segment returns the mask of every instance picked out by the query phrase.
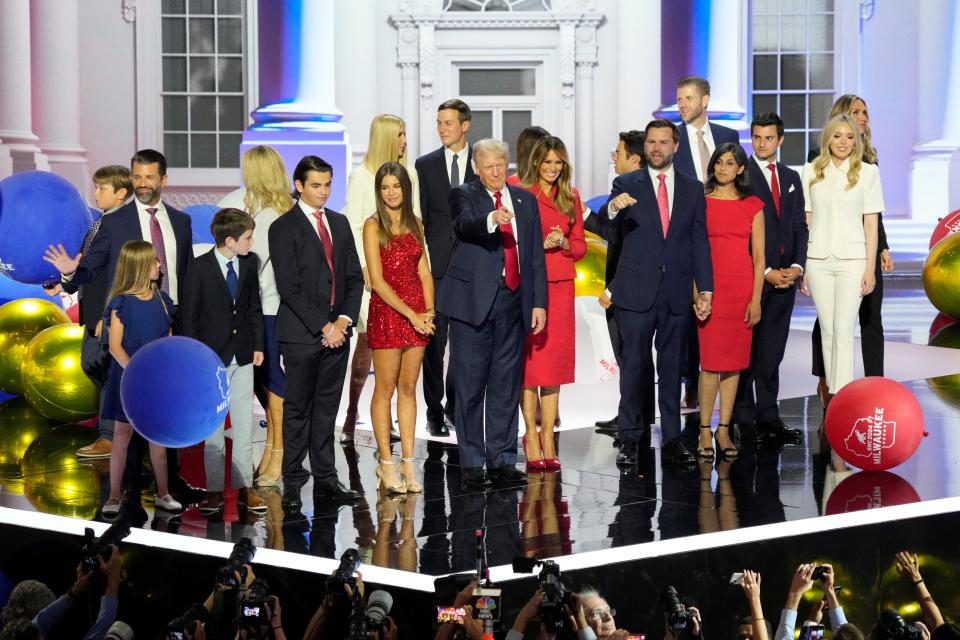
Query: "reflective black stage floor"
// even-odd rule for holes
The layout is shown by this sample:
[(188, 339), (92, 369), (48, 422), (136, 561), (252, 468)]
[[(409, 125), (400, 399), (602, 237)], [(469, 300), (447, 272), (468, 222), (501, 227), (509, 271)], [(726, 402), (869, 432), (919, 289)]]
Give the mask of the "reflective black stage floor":
[[(358, 431), (357, 444), (336, 454), (341, 481), (364, 493), (359, 506), (337, 508), (312, 505), (310, 484), (305, 487), (303, 513), (283, 514), (277, 491), (262, 491), (271, 508), (265, 518), (238, 517), (235, 500), (229, 500), (223, 518), (208, 521), (194, 508), (175, 518), (156, 514), (145, 495), (142, 528), (230, 542), (249, 535), (259, 547), (324, 557), (338, 556), (348, 547), (359, 547), (365, 564), (433, 575), (472, 569), (475, 565), (475, 529), (485, 529), (489, 566), (508, 564), (517, 555), (554, 557), (786, 521), (790, 522), (849, 511), (960, 495), (960, 374), (906, 383), (922, 404), (929, 434), (913, 457), (892, 472), (867, 474), (850, 471), (820, 444), (817, 433), (822, 411), (815, 397), (783, 400), (780, 413), (789, 425), (803, 429), (804, 441), (799, 445), (743, 452), (737, 461), (703, 465), (686, 471), (661, 471), (658, 448), (648, 449), (637, 472), (622, 474), (616, 467), (613, 440), (581, 425), (565, 425), (558, 435), (562, 472), (531, 474), (524, 488), (465, 492), (460, 489), (456, 447), (418, 439), (416, 449), (425, 491), (396, 499), (376, 495), (373, 442), (370, 432)], [(93, 520), (106, 493), (106, 461), (95, 465), (79, 464), (72, 451), (94, 438), (92, 429), (77, 426), (55, 427), (35, 423), (19, 399), (0, 404), (0, 506)], [(181, 453), (186, 475), (201, 483), (202, 453), (196, 448)], [(696, 420), (686, 433), (696, 439)]]

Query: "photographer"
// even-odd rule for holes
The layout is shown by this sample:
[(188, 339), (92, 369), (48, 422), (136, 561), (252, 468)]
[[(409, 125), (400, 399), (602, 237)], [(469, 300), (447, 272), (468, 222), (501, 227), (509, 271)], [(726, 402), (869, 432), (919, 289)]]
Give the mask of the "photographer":
[(579, 592), (580, 601), (588, 623), (599, 640), (621, 640), (629, 636), (629, 632), (623, 629), (617, 629), (614, 617), (617, 613), (600, 594), (594, 588), (585, 588)]
[[(48, 637), (64, 614), (70, 609), (81, 596), (88, 592), (92, 580), (96, 574), (95, 570), (85, 568), (82, 562), (76, 568), (76, 581), (64, 595), (53, 601), (53, 593), (43, 584), (33, 580), (22, 581), (13, 591), (0, 617), (5, 624), (20, 619), (31, 620), (37, 627), (41, 638)], [(104, 636), (116, 617), (119, 585), (122, 580), (122, 560), (116, 545), (110, 545), (111, 552), (110, 559), (106, 562), (98, 555), (99, 568), (106, 578), (106, 589), (101, 599), (98, 618), (84, 636), (85, 640)]]
[(919, 558), (917, 554), (906, 551), (900, 551), (896, 557), (896, 569), (901, 576), (910, 580), (916, 590), (917, 598), (922, 611), (925, 623), (929, 630), (934, 631), (944, 624), (944, 619), (938, 607), (930, 593), (919, 570)]
[(825, 596), (825, 602), (831, 629), (837, 630), (847, 622), (842, 608), (839, 604), (834, 589), (834, 573), (831, 565), (818, 565), (812, 563), (799, 566), (792, 580), (774, 640), (793, 639), (797, 618), (797, 609), (804, 594), (812, 588), (815, 579), (821, 580)]
[(761, 578), (760, 574), (749, 570), (744, 570), (742, 579), (740, 584), (750, 609), (750, 614), (752, 630), (751, 637), (755, 640), (768, 640), (768, 627), (763, 615), (760, 593)]
[[(341, 638), (346, 637), (351, 610), (355, 592), (363, 599), (364, 587), (361, 572), (355, 572), (355, 586), (345, 583), (338, 583), (332, 586), (329, 578), (319, 607), (309, 623), (303, 640), (321, 640), (325, 638)], [(333, 586), (340, 586), (340, 591), (336, 590)], [(336, 571), (331, 577), (336, 576)]]
[[(565, 628), (575, 633), (578, 640), (596, 640), (597, 636), (587, 621), (579, 594), (569, 593), (570, 602), (563, 605), (565, 620)], [(530, 622), (537, 622), (541, 620), (540, 609), (544, 595), (543, 590), (537, 590), (531, 598), (520, 611), (511, 629), (506, 635), (505, 640), (522, 640), (524, 636), (524, 631)], [(557, 629), (550, 630), (541, 622), (538, 626), (538, 638), (555, 638), (559, 634)]]
[(278, 640), (286, 640), (281, 619), (281, 605), (278, 597), (270, 595), (266, 582), (261, 579), (254, 579), (247, 588), (241, 592), (237, 624), (238, 626), (236, 640), (253, 640), (272, 637)]
[(698, 608), (681, 603), (678, 593), (674, 587), (668, 586), (661, 592), (660, 601), (663, 609), (665, 624), (665, 631), (664, 640), (697, 639), (702, 639), (702, 618)]
[[(477, 585), (476, 581), (472, 581), (457, 594), (452, 606), (457, 609), (465, 609), (464, 622), (464, 627), (467, 638), (481, 640), (482, 638), (482, 624), (473, 617), (472, 610), (469, 606)], [(444, 622), (440, 624), (436, 634), (433, 640), (447, 640), (454, 636), (458, 628), (457, 624), (453, 622)]]

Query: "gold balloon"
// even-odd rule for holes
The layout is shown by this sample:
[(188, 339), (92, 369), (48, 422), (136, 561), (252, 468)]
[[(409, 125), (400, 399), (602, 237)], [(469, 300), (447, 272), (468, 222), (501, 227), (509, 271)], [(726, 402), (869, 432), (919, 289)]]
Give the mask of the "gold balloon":
[(576, 263), (575, 297), (586, 296), (597, 298), (604, 292), (607, 254), (607, 245), (600, 237), (589, 232), (585, 232), (587, 251), (583, 258)]
[(36, 412), (24, 398), (12, 398), (0, 403), (0, 477), (20, 477), (20, 464), (24, 454), (31, 443), (42, 434), (53, 429), (54, 423)]
[(21, 368), (21, 374), (23, 393), (32, 406), (45, 417), (61, 422), (79, 421), (95, 415), (98, 407), (99, 391), (81, 369), (81, 342), (85, 329), (82, 325), (66, 324), (48, 328), (37, 334), (29, 344)]
[(96, 429), (74, 425), (63, 425), (41, 435), (29, 446), (23, 457), (21, 464), (25, 493), (30, 502), (41, 512), (86, 519), (92, 519), (100, 503), (100, 490), (99, 473), (92, 467), (81, 463), (75, 455), (76, 450), (93, 442), (97, 436)]
[[(927, 379), (927, 384), (936, 395), (948, 405), (960, 411), (960, 374), (951, 374)], [(940, 330), (934, 337), (929, 340), (929, 346), (951, 348), (960, 350), (960, 323), (953, 323)]]
[(960, 319), (960, 233), (949, 235), (935, 245), (930, 251), (923, 267), (923, 281), (924, 289), (931, 303), (943, 313), (955, 319)]
[(21, 385), (20, 366), (29, 343), (33, 337), (46, 328), (70, 322), (69, 318), (61, 307), (47, 300), (31, 298), (23, 298), (6, 303), (0, 307), (0, 390), (15, 395), (20, 395), (24, 392)]

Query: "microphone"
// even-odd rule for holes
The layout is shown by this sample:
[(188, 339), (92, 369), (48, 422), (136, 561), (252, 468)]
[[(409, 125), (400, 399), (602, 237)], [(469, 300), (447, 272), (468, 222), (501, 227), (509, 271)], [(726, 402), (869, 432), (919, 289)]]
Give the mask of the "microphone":
[(381, 625), (387, 616), (388, 616), (393, 604), (393, 598), (391, 594), (383, 590), (375, 590), (369, 595), (367, 604), (366, 615), (371, 625)]

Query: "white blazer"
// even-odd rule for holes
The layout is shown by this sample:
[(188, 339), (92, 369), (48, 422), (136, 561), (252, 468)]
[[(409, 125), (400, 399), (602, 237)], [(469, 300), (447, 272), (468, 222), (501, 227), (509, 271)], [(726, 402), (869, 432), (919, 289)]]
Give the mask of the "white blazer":
[(847, 189), (848, 158), (838, 167), (829, 161), (824, 173), (824, 179), (810, 187), (815, 175), (812, 163), (808, 163), (804, 166), (801, 178), (807, 212), (811, 213), (807, 258), (824, 259), (832, 255), (839, 259), (866, 259), (866, 251), (863, 215), (880, 213), (885, 210), (878, 166), (862, 162), (857, 183), (853, 188)]
[[(375, 175), (368, 170), (364, 164), (360, 164), (349, 174), (344, 208), (342, 212), (347, 218), (350, 224), (361, 266), (366, 267), (363, 242), (363, 227), (365, 220), (376, 213)], [(421, 220), (420, 201), (417, 171), (409, 168), (407, 170), (412, 186), (413, 212), (415, 216)]]

